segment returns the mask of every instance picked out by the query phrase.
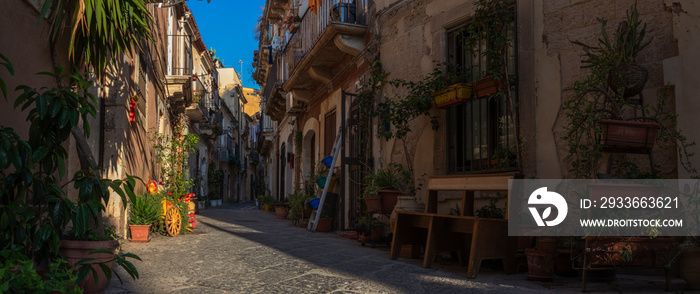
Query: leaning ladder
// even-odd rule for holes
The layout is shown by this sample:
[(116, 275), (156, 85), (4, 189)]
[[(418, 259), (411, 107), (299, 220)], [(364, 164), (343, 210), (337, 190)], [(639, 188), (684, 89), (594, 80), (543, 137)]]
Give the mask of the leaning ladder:
[(307, 230), (316, 231), (316, 228), (321, 215), (327, 193), (329, 188), (334, 171), (334, 169), (342, 142), (342, 137), (341, 135), (344, 130), (345, 123), (343, 123), (340, 129), (337, 133), (331, 154), (332, 154), (332, 162), (329, 168), (324, 187), (319, 203), (317, 210), (313, 211), (310, 217), (309, 222), (307, 226)]

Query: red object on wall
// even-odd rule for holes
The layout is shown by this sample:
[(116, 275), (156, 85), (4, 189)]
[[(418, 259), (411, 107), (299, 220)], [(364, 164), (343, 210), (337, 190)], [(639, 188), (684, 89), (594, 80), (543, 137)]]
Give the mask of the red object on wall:
[(129, 122), (133, 123), (136, 121), (135, 118), (136, 106), (136, 102), (134, 99), (130, 99), (129, 116)]

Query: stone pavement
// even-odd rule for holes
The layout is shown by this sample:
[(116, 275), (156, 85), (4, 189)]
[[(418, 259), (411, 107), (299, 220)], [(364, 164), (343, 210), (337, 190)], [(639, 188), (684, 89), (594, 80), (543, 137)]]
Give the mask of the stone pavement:
[[(332, 233), (312, 233), (303, 228), (292, 226), (289, 221), (276, 219), (275, 215), (258, 210), (251, 204), (238, 204), (201, 210), (197, 218), (197, 229), (192, 233), (175, 237), (155, 237), (148, 243), (123, 243), (122, 251), (138, 254), (143, 262), (135, 261), (141, 278), (133, 282), (122, 269), (117, 269), (124, 280), (123, 286), (114, 277), (105, 293), (355, 293), (500, 293), (579, 292), (579, 284), (575, 278), (560, 278), (548, 283), (538, 283), (526, 281), (523, 274), (505, 275), (498, 271), (483, 267), (477, 279), (466, 279), (466, 268), (447, 262), (435, 263), (433, 269), (422, 268), (420, 260), (390, 260), (388, 247), (362, 247), (357, 241), (344, 238)], [(663, 279), (659, 277), (619, 276), (614, 283), (589, 283), (589, 290), (614, 293), (647, 291), (657, 293), (663, 291)], [(674, 288), (683, 288), (683, 280), (674, 280)]]

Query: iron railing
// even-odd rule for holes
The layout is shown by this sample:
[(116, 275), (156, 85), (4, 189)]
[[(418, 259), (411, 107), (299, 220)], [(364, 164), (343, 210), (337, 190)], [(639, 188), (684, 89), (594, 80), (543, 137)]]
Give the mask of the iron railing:
[(292, 35), (285, 48), (284, 52), (286, 62), (290, 65), (289, 76), (291, 76), (295, 69), (301, 62), (305, 56), (314, 46), (328, 26), (335, 22), (361, 25), (365, 25), (365, 20), (367, 13), (367, 0), (322, 0), (322, 5), (318, 7), (316, 13), (311, 12), (311, 8), (307, 9), (303, 16), (298, 30)]

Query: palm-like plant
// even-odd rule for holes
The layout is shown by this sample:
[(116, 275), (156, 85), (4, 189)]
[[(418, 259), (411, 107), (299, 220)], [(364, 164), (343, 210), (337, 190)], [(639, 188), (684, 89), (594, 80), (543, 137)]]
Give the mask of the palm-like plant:
[(134, 198), (131, 203), (131, 209), (129, 213), (129, 224), (134, 225), (150, 225), (158, 221), (161, 217), (161, 211), (158, 199), (151, 195), (146, 194)]
[(132, 48), (136, 47), (141, 50), (141, 41), (152, 41), (151, 30), (152, 18), (147, 8), (144, 0), (46, 0), (42, 8), (41, 15), (48, 15), (51, 24), (50, 37), (52, 44), (67, 33), (71, 34), (68, 51), (69, 56), (75, 64), (83, 64), (87, 68), (91, 65), (99, 77), (107, 66), (114, 61), (116, 57), (125, 52), (131, 53)]

